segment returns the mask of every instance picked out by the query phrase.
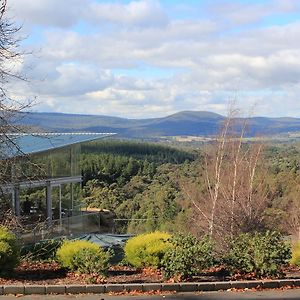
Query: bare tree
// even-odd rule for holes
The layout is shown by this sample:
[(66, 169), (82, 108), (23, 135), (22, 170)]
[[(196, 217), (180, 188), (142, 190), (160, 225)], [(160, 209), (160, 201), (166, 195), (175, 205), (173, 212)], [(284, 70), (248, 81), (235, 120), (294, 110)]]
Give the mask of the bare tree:
[(186, 195), (192, 203), (193, 208), (193, 222), (195, 227), (203, 233), (207, 234), (211, 237), (217, 239), (222, 239), (226, 236), (232, 236), (240, 232), (255, 230), (259, 229), (262, 225), (263, 221), (263, 214), (267, 204), (267, 195), (264, 182), (264, 172), (262, 166), (262, 158), (263, 145), (258, 138), (255, 142), (245, 143), (245, 137), (248, 124), (247, 119), (241, 119), (237, 118), (239, 111), (231, 107), (227, 117), (224, 121), (219, 135), (214, 142), (207, 146), (204, 161), (204, 166), (199, 172), (200, 181), (196, 182), (185, 182), (182, 187)]
[(30, 101), (23, 102), (11, 96), (12, 92), (10, 89), (15, 81), (20, 80), (26, 80), (20, 72), (18, 67), (20, 64), (25, 53), (20, 50), (20, 31), (21, 27), (17, 25), (7, 17), (7, 0), (0, 0), (0, 166), (1, 170), (0, 175), (0, 186), (1, 198), (0, 202), (1, 208), (0, 213), (6, 213), (5, 198), (6, 198), (3, 192), (2, 186), (9, 182), (11, 183), (13, 174), (17, 174), (17, 172), (13, 172), (13, 166), (15, 166), (16, 155), (23, 154), (17, 142), (15, 133), (24, 132), (24, 128), (19, 125), (17, 121), (21, 118), (21, 112), (27, 109), (31, 106), (32, 102)]
[(15, 122), (21, 117), (21, 112), (27, 109), (31, 106), (32, 102), (30, 101), (23, 102), (10, 96), (11, 92), (9, 89), (11, 83), (18, 79), (24, 81), (25, 77), (19, 72), (16, 66), (20, 64), (25, 53), (20, 50), (20, 31), (21, 27), (18, 26), (7, 17), (7, 0), (0, 0), (0, 158), (4, 159), (8, 157), (10, 153), (18, 153), (20, 150), (12, 133), (23, 131), (23, 128)]

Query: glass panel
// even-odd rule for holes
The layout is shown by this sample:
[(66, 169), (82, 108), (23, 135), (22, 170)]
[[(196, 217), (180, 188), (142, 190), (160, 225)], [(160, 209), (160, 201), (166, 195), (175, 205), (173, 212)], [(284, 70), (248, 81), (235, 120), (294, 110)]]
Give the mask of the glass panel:
[(49, 178), (54, 178), (74, 176), (80, 176), (81, 174), (80, 166), (79, 162), (80, 156), (80, 144), (76, 145), (77, 144), (65, 147), (31, 155), (17, 158), (11, 165), (13, 166), (13, 171), (11, 168), (7, 169), (8, 175), (10, 172), (12, 178), (14, 182), (25, 180), (35, 180)]

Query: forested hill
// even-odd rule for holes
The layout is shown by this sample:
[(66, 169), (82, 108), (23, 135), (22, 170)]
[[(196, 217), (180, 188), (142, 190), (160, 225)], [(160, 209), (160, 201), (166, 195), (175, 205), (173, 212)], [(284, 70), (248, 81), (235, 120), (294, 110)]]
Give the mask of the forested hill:
[(193, 160), (194, 156), (191, 152), (187, 152), (179, 149), (158, 144), (149, 143), (143, 142), (139, 142), (111, 140), (105, 140), (101, 141), (90, 142), (82, 145), (81, 150), (82, 154), (104, 154), (117, 155), (128, 156), (137, 159), (148, 160), (149, 162), (160, 163), (182, 163), (187, 160)]
[[(79, 131), (86, 132), (113, 132), (118, 134), (122, 137), (150, 137), (165, 136), (196, 135), (205, 136), (214, 135), (218, 132), (224, 118), (223, 116), (210, 112), (200, 111), (184, 111), (166, 117), (147, 119), (129, 119), (116, 117), (95, 115), (61, 114), (63, 113), (23, 113), (18, 122), (24, 125), (42, 129), (46, 131), (63, 132)], [(276, 118), (254, 117), (249, 119), (249, 136), (253, 136), (258, 134), (271, 135), (292, 132), (300, 132), (300, 118)]]
[(92, 179), (97, 179), (110, 184), (117, 182), (122, 183), (126, 183), (132, 176), (144, 174), (143, 175), (153, 176), (156, 171), (156, 167), (165, 164), (181, 164), (188, 161), (192, 161), (197, 157), (193, 153), (174, 148), (156, 144), (137, 142), (128, 142), (113, 140), (109, 140), (105, 141), (97, 141), (83, 144), (81, 149), (82, 155), (81, 165), (83, 172), (83, 179), (84, 183)]

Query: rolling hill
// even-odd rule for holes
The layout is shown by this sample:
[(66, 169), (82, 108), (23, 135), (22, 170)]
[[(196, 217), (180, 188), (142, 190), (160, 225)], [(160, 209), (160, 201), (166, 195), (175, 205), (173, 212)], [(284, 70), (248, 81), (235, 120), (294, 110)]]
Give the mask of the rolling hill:
[[(40, 128), (45, 131), (64, 132), (70, 132), (74, 131), (83, 132), (114, 132), (124, 137), (149, 137), (168, 136), (191, 135), (209, 136), (217, 133), (225, 117), (215, 113), (203, 111), (183, 111), (162, 118), (140, 119), (129, 119), (117, 117), (97, 115), (63, 114), (65, 113), (41, 113), (37, 112), (23, 113), (18, 123), (35, 128)], [(279, 118), (253, 117), (248, 120), (249, 128), (248, 135), (253, 136), (258, 134), (269, 135), (281, 134), (291, 132), (300, 132), (300, 118)]]

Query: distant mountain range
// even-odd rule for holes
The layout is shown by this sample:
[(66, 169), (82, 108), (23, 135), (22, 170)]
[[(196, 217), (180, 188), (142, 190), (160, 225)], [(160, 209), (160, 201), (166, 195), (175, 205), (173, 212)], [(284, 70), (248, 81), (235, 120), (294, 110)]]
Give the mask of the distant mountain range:
[[(205, 136), (209, 136), (217, 134), (225, 117), (215, 113), (204, 111), (183, 111), (161, 118), (139, 119), (129, 119), (117, 117), (97, 115), (66, 114), (62, 113), (41, 113), (37, 112), (23, 113), (18, 122), (24, 125), (43, 129), (44, 131), (59, 132), (112, 132), (117, 133), (123, 137), (143, 137), (148, 138), (162, 136), (179, 136), (186, 135), (190, 136), (194, 135)], [(300, 131), (300, 118), (295, 118), (285, 117), (281, 118), (251, 117), (248, 123), (249, 125), (248, 136), (263, 135), (274, 135)]]

